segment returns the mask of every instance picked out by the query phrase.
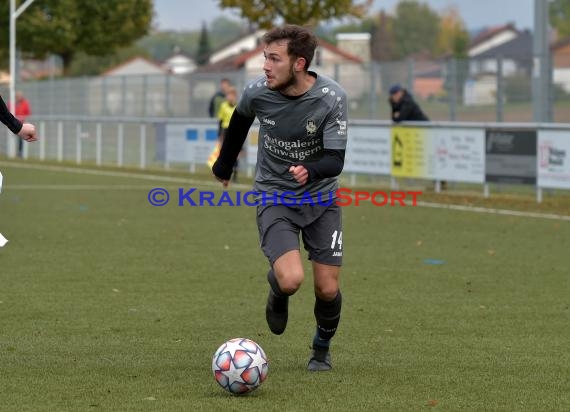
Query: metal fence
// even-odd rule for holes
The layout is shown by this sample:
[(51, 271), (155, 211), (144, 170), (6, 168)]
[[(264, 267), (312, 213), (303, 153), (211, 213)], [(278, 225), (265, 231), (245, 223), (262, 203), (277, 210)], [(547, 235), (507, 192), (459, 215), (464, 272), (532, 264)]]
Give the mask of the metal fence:
[[(393, 188), (397, 179), (411, 180), (436, 181), (436, 192), (442, 180), (463, 188), (481, 186), (485, 197), (489, 196), (491, 184), (497, 190), (506, 185), (517, 186), (517, 191), (535, 190), (538, 202), (542, 202), (543, 188), (552, 195), (554, 190), (568, 190), (570, 186), (570, 169), (567, 154), (570, 150), (570, 123), (508, 123), (414, 122), (394, 127), (391, 121), (355, 120), (351, 122), (351, 137), (347, 149), (344, 177), (350, 179), (350, 186), (356, 186), (357, 178), (362, 182), (377, 178), (389, 179)], [(160, 169), (209, 173), (206, 163), (216, 142), (207, 142), (208, 130), (217, 131), (217, 123), (214, 119), (133, 117), (43, 116), (36, 115), (32, 119), (39, 129), (40, 140), (33, 144), (25, 144), (22, 158), (99, 166), (137, 168), (145, 170)], [(251, 177), (255, 166), (257, 147), (255, 139), (245, 143), (245, 157), (240, 163), (240, 171)], [(0, 135), (0, 156), (15, 157), (17, 138), (7, 130), (4, 137)], [(406, 157), (408, 165), (404, 168), (393, 161), (397, 152), (401, 158)], [(199, 139), (187, 139), (189, 129), (195, 132)], [(421, 138), (422, 144), (412, 143)], [(397, 146), (396, 141), (408, 142)]]
[[(532, 80), (534, 59), (443, 60), (431, 61), (409, 59), (395, 62), (362, 64), (339, 64), (328, 67), (315, 67), (317, 71), (334, 77), (348, 92), (351, 119), (390, 119), (387, 89), (394, 83), (399, 83), (408, 88), (431, 120), (498, 122), (533, 122)], [(29, 100), (34, 114), (40, 115), (206, 117), (209, 100), (216, 90), (222, 77), (228, 77), (240, 91), (247, 81), (262, 71), (248, 72), (241, 70), (232, 72), (194, 73), (185, 77), (170, 75), (144, 75), (68, 78), (57, 78), (19, 83), (17, 87)], [(570, 63), (568, 67), (554, 67), (552, 75), (549, 119), (555, 122), (570, 122)], [(7, 85), (0, 85), (0, 93), (7, 97)]]
[[(31, 118), (37, 126), (40, 139), (35, 144), (24, 144), (22, 156), (25, 159), (29, 158), (81, 164), (86, 163), (99, 166), (136, 167), (143, 169), (154, 168), (165, 168), (169, 166), (157, 154), (157, 124), (163, 124), (165, 119), (141, 118), (121, 118), (73, 116), (35, 116)], [(12, 157), (16, 157), (16, 146), (18, 138), (7, 131), (5, 137), (0, 138), (0, 153)]]

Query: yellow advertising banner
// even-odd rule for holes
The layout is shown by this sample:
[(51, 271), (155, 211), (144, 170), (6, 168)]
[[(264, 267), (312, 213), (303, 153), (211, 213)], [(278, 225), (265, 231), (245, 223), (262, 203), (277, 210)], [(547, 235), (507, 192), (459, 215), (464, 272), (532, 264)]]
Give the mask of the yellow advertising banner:
[(397, 177), (424, 178), (430, 178), (434, 175), (433, 167), (430, 163), (430, 145), (428, 139), (427, 129), (412, 127), (393, 127), (391, 131), (392, 154), (391, 175)]

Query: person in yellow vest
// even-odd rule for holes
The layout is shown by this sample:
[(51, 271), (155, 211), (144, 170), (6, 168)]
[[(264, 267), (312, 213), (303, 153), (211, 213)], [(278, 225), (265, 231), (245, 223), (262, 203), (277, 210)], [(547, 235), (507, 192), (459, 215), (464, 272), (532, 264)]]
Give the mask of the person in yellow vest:
[[(235, 87), (231, 86), (227, 88), (226, 95), (225, 99), (220, 106), (218, 114), (218, 118), (220, 121), (221, 126), (221, 130), (219, 138), (219, 144), (221, 148), (221, 146), (227, 133), (227, 130), (229, 126), (230, 120), (237, 104), (237, 91)], [(237, 183), (238, 163), (236, 160), (233, 170), (233, 181)]]

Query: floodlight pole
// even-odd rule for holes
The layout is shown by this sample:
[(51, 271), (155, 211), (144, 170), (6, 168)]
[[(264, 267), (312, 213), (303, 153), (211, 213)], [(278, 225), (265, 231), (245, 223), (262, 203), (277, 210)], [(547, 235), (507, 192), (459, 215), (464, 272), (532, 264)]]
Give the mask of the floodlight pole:
[(16, 0), (10, 0), (10, 13), (9, 36), (10, 42), (9, 46), (10, 52), (10, 83), (9, 98), (12, 111), (15, 111), (15, 88), (16, 66), (16, 20), (34, 0), (26, 0), (20, 7), (16, 8)]
[(533, 101), (533, 116), (535, 122), (547, 122), (551, 121), (551, 82), (552, 70), (550, 58), (549, 33), (549, 0), (534, 0), (534, 21), (533, 44), (533, 77), (532, 81)]

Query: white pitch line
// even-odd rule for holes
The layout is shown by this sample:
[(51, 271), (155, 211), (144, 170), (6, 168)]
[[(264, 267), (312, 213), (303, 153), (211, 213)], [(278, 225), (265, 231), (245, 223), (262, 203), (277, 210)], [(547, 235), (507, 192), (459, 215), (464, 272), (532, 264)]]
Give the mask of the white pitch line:
[[(222, 188), (221, 183), (215, 181), (214, 177), (212, 177), (212, 181), (199, 180), (188, 178), (181, 178), (169, 176), (165, 176), (127, 172), (111, 171), (92, 169), (83, 169), (70, 167), (47, 165), (5, 162), (0, 161), (0, 166), (20, 168), (22, 169), (41, 170), (59, 172), (82, 174), (90, 175), (114, 177), (134, 178), (144, 180), (192, 184), (211, 187)], [(247, 189), (252, 187), (249, 185), (235, 184), (231, 184), (232, 187), (240, 189)]]
[(484, 213), (532, 218), (539, 218), (557, 220), (570, 221), (570, 216), (562, 215), (520, 211), (504, 209), (487, 208), (481, 207), (448, 204), (444, 204), (420, 201), (417, 201), (418, 206), (442, 209), (449, 209), (459, 211), (464, 211), (478, 213)]
[[(214, 182), (208, 182), (204, 180), (189, 179), (166, 176), (143, 174), (129, 172), (109, 171), (93, 169), (82, 169), (70, 167), (7, 162), (0, 161), (0, 166), (13, 167), (25, 169), (40, 170), (101, 176), (132, 178), (153, 181), (157, 181), (192, 184), (209, 187), (221, 188), (221, 184)], [(477, 213), (483, 213), (521, 217), (547, 219), (553, 220), (570, 221), (570, 216), (564, 215), (519, 211), (513, 210), (478, 207), (417, 201), (417, 206)], [(251, 185), (237, 184), (233, 184), (227, 189), (251, 189)], [(81, 190), (93, 187), (88, 185), (74, 185), (82, 188), (74, 190)], [(134, 185), (125, 185), (125, 187), (136, 188), (144, 188)], [(115, 186), (110, 185), (103, 188), (107, 189)], [(101, 190), (102, 185), (95, 185), (100, 188), (96, 190)], [(59, 187), (56, 190), (65, 185), (53, 185)], [(9, 189), (10, 185), (5, 187)], [(47, 186), (41, 186), (42, 189)]]
[[(61, 185), (11, 185), (5, 186), (5, 189), (12, 190), (68, 190), (70, 191), (93, 190), (149, 190), (149, 185), (67, 185), (63, 184)], [(170, 189), (177, 188), (173, 186), (168, 188)]]

